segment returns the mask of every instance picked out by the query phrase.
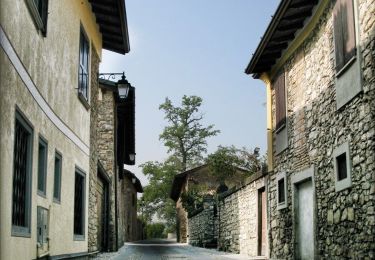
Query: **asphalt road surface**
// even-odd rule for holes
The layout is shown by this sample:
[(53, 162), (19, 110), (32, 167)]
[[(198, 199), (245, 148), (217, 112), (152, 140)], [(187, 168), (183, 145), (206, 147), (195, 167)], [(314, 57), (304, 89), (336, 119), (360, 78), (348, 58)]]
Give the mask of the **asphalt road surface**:
[(189, 246), (190, 245), (176, 243), (175, 241), (169, 240), (160, 240), (148, 240), (132, 243), (127, 243), (116, 253), (99, 255), (97, 259), (120, 260), (124, 259), (129, 260), (168, 260), (172, 259), (181, 260), (189, 259), (200, 260), (204, 260), (221, 259), (225, 260), (236, 259), (249, 259), (246, 257), (234, 254), (230, 254), (212, 249), (207, 249)]

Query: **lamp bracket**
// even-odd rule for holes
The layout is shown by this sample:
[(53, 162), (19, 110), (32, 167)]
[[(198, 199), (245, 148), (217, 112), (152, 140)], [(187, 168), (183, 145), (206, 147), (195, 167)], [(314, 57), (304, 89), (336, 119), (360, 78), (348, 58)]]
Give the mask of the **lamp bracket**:
[(98, 79), (111, 80), (116, 81), (116, 79), (121, 79), (122, 75), (123, 76), (125, 77), (125, 73), (123, 72), (121, 73), (98, 73)]

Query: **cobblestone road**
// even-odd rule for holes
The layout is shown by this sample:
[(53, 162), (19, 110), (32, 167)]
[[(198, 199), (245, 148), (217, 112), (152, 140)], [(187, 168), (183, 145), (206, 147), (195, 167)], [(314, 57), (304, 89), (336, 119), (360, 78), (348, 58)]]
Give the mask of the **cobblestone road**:
[(230, 254), (223, 252), (219, 252), (212, 249), (206, 249), (194, 247), (184, 244), (179, 244), (169, 240), (149, 240), (133, 243), (127, 243), (117, 253), (104, 253), (97, 256), (96, 260), (120, 260), (124, 259), (128, 260), (168, 260), (172, 259), (181, 260), (189, 259), (200, 260), (209, 260), (218, 259), (222, 260), (239, 259), (248, 259), (247, 257), (234, 254)]

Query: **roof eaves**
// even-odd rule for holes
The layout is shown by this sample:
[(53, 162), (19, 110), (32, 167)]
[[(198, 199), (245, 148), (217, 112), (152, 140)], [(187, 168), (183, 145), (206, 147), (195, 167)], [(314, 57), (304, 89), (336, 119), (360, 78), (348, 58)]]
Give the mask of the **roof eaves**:
[[(271, 21), (267, 28), (265, 33), (260, 42), (247, 67), (246, 66), (245, 73), (248, 74), (252, 74), (254, 68), (259, 60), (260, 57), (276, 29), (277, 26), (280, 20), (283, 16), (287, 9), (291, 1), (292, 0), (282, 0), (279, 5), (274, 16), (273, 16)], [(259, 78), (260, 75), (257, 72), (255, 75), (254, 73), (254, 78)]]

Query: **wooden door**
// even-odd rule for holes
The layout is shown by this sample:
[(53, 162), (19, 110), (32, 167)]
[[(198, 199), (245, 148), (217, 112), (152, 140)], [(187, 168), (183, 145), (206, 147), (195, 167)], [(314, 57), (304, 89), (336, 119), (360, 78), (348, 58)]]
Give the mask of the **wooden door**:
[(97, 191), (97, 215), (98, 219), (97, 234), (97, 242), (98, 250), (101, 251), (103, 250), (103, 243), (104, 228), (105, 224), (103, 220), (104, 220), (105, 212), (105, 187), (103, 181), (98, 176), (97, 181), (96, 189)]
[(266, 200), (267, 200), (265, 188), (261, 188), (263, 189), (258, 190), (258, 255), (262, 256), (266, 256), (267, 252), (267, 205)]

